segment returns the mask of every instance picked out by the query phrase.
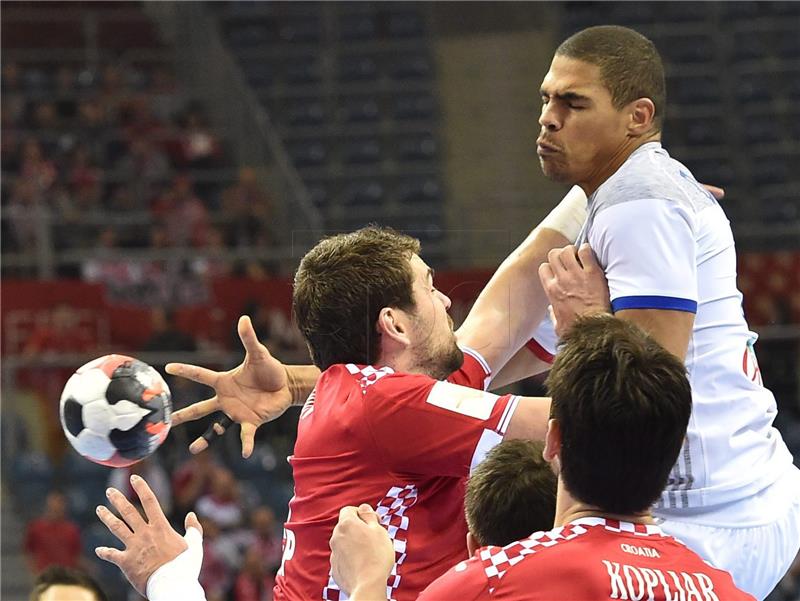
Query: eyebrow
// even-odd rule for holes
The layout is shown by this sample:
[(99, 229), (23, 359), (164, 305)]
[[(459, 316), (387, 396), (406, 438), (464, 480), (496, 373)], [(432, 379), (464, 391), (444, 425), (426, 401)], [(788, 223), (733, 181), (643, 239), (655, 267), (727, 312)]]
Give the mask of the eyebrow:
[(540, 95), (555, 98), (562, 100), (569, 101), (591, 101), (590, 97), (574, 92), (569, 92), (550, 94), (546, 92), (542, 87), (540, 90)]

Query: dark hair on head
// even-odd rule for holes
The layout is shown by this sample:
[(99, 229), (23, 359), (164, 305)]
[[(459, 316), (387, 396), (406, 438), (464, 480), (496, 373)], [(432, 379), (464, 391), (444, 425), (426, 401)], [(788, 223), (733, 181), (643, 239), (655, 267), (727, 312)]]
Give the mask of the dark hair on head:
[(683, 443), (692, 407), (691, 389), (683, 363), (632, 323), (604, 314), (581, 318), (562, 338), (561, 349), (545, 383), (552, 398), (551, 414), (559, 423), (561, 434), (561, 476), (566, 487), (574, 497), (609, 513), (628, 514), (646, 511), (662, 492)]
[(375, 328), (379, 312), (386, 306), (413, 311), (413, 274), (410, 264), (411, 255), (419, 252), (420, 244), (418, 240), (386, 228), (371, 226), (350, 233), (337, 235), (321, 241), (304, 256), (295, 275), (293, 297), (293, 314), (299, 329), (306, 341), (314, 364), (322, 370), (339, 363), (373, 364), (379, 355), (379, 336)]
[(660, 131), (663, 127), (664, 114), (666, 109), (666, 86), (664, 68), (661, 58), (652, 41), (634, 30), (621, 26), (605, 25), (586, 28), (576, 33), (563, 42), (557, 49), (555, 54), (582, 61), (599, 67), (603, 84), (611, 92), (613, 106), (618, 109), (639, 98), (650, 98), (655, 105), (654, 126)]
[(40, 597), (52, 586), (59, 585), (75, 586), (83, 588), (91, 592), (95, 595), (96, 601), (108, 601), (108, 598), (95, 580), (86, 573), (82, 571), (62, 566), (53, 565), (42, 571), (35, 579), (33, 588), (30, 595), (30, 601), (39, 601)]
[(554, 524), (557, 480), (549, 464), (543, 459), (543, 443), (527, 440), (509, 440), (501, 443), (492, 449), (469, 478), (466, 489), (465, 502), (466, 519), (470, 531), (480, 545), (504, 546), (528, 536), (537, 531), (552, 529)]

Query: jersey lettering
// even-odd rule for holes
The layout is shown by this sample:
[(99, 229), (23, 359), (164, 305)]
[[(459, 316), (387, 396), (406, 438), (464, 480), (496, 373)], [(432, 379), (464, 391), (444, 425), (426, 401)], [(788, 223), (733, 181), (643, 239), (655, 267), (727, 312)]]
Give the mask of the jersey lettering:
[(662, 597), (667, 601), (720, 601), (715, 592), (713, 583), (707, 574), (666, 571), (674, 587), (674, 591), (670, 588), (664, 573), (656, 568), (646, 568), (605, 560), (601, 560), (605, 566), (609, 577), (609, 598), (633, 601), (640, 601)]

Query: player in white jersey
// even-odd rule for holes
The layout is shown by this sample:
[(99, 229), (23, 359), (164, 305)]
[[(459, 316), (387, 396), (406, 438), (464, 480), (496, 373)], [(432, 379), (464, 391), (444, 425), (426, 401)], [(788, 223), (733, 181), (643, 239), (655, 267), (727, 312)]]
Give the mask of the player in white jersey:
[[(589, 242), (607, 278), (611, 310), (619, 317), (632, 320), (652, 334), (666, 348), (685, 360), (693, 391), (693, 411), (685, 444), (656, 509), (666, 531), (682, 540), (715, 565), (731, 571), (738, 586), (762, 599), (767, 595), (788, 568), (800, 545), (800, 475), (778, 431), (772, 425), (776, 412), (775, 398), (762, 384), (753, 348), (756, 337), (749, 329), (742, 313), (742, 296), (736, 286), (736, 254), (729, 222), (715, 199), (699, 185), (687, 168), (669, 156), (659, 143), (664, 106), (664, 77), (660, 59), (650, 40), (623, 27), (594, 27), (577, 33), (559, 46), (542, 86), (543, 107), (540, 122), (539, 155), (544, 173), (557, 181), (580, 185), (589, 197), (588, 218), (578, 242)], [(578, 263), (573, 248), (553, 252), (540, 273), (560, 329), (567, 327), (575, 314), (586, 310), (585, 292), (591, 287), (592, 266)], [(544, 325), (533, 338), (550, 352), (556, 352)], [(581, 257), (591, 264), (590, 252), (583, 251)]]

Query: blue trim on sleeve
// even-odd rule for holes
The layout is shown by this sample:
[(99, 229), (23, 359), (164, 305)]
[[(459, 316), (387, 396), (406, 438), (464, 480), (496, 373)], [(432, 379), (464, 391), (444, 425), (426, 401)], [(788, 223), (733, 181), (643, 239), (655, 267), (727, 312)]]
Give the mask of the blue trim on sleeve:
[(629, 309), (650, 309), (673, 310), (693, 313), (697, 313), (697, 302), (692, 300), (682, 298), (659, 296), (628, 296), (615, 299), (610, 303), (613, 312)]

